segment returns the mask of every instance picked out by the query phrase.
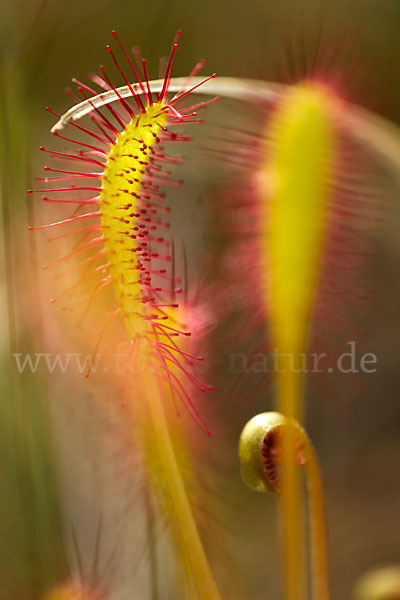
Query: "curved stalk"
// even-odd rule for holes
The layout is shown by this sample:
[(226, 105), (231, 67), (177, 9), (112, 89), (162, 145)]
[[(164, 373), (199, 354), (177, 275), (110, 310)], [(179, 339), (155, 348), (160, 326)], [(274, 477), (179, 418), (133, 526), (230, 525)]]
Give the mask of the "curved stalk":
[[(369, 146), (376, 152), (395, 166), (400, 167), (400, 129), (380, 116), (354, 104), (346, 103), (346, 110), (342, 110), (339, 116), (343, 123), (356, 138)], [(248, 102), (271, 102), (281, 98), (287, 90), (288, 85), (252, 79), (243, 79), (226, 77), (208, 80), (201, 88), (193, 89), (191, 93), (197, 93), (207, 95), (216, 95)], [(97, 108), (119, 100), (116, 92), (111, 90), (79, 103), (66, 112), (52, 128), (52, 132), (62, 130), (69, 121), (77, 121)], [(186, 82), (186, 78), (172, 78), (168, 89), (172, 92), (176, 92), (182, 89)], [(151, 91), (155, 93), (162, 91), (163, 80), (154, 80), (150, 82)], [(116, 90), (123, 99), (132, 95), (128, 86), (122, 86)], [(191, 81), (192, 86), (198, 85), (205, 78), (193, 77)], [(140, 95), (140, 90), (134, 90)]]

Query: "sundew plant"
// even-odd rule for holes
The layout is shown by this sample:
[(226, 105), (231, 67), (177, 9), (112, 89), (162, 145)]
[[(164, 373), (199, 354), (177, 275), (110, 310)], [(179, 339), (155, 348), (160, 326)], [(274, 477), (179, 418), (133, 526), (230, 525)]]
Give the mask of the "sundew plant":
[[(329, 394), (314, 373), (333, 373), (318, 356), (332, 360), (343, 374), (343, 356), (357, 335), (353, 317), (371, 309), (365, 281), (373, 267), (374, 245), (391, 205), (392, 174), (400, 170), (400, 135), (394, 124), (350, 101), (341, 84), (313, 64), (300, 76), (284, 83), (213, 73), (213, 64), (201, 59), (188, 73), (177, 72), (177, 57), (185, 50), (179, 29), (158, 69), (141, 55), (143, 50), (113, 31), (104, 58), (106, 64), (65, 90), (70, 109), (47, 108), (52, 137), (31, 159), (45, 164), (28, 189), (28, 227), (18, 226), (18, 236), (26, 236), (32, 261), (31, 298), (47, 300), (43, 322), (32, 327), (29, 349), (49, 338), (53, 349), (69, 356), (71, 342), (89, 354), (89, 361), (73, 380), (61, 379), (85, 405), (101, 451), (91, 457), (101, 491), (90, 505), (81, 478), (77, 448), (85, 436), (84, 423), (70, 438), (69, 425), (83, 413), (81, 407), (70, 417), (70, 397), (47, 353), (35, 353), (47, 359), (46, 385), (57, 390), (57, 405), (43, 401), (45, 387), (23, 373), (33, 360), (14, 350), (18, 372), (14, 378), (18, 408), (4, 412), (4, 438), (13, 449), (13, 462), (5, 470), (5, 486), (16, 493), (24, 525), (4, 526), (4, 550), (0, 556), (0, 600), (113, 600), (117, 598), (215, 600), (245, 599), (328, 600), (336, 589), (331, 567), (330, 495), (324, 488), (325, 463), (319, 434), (314, 445), (307, 418), (316, 394), (322, 405)], [(394, 600), (400, 597), (399, 567), (386, 565), (363, 576), (354, 586), (354, 600)], [(253, 356), (275, 358), (273, 370), (249, 369), (226, 377), (219, 352), (221, 346), (249, 361)], [(270, 575), (263, 545), (275, 554), (273, 595), (263, 589), (242, 565), (247, 561)], [(195, 220), (213, 225), (203, 249), (192, 252), (187, 240), (195, 236)], [(228, 524), (234, 505), (238, 523), (257, 506), (257, 526), (248, 531)], [(196, 193), (203, 195), (194, 219), (179, 228), (179, 218)], [(3, 183), (3, 229), (10, 232), (8, 187)], [(101, 516), (89, 537), (82, 523), (91, 512)], [(64, 483), (62, 463), (75, 463), (77, 476)], [(258, 505), (243, 483), (253, 491), (271, 495)], [(342, 377), (348, 396), (357, 388), (353, 378)], [(375, 366), (375, 354), (365, 353), (361, 366)], [(187, 186), (185, 176), (195, 160), (196, 177)], [(233, 438), (235, 447), (228, 459), (224, 444)], [(4, 513), (10, 513), (12, 501), (5, 498)], [(10, 233), (4, 243), (10, 259)], [(379, 557), (368, 568), (383, 566)], [(41, 399), (33, 411), (35, 392)], [(14, 551), (5, 559), (7, 545)]]

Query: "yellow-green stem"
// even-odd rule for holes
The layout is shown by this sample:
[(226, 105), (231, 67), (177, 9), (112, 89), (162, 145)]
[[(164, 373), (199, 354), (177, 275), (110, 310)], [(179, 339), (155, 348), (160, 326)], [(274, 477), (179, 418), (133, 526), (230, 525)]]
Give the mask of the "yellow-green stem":
[(323, 488), (320, 470), (317, 458), (309, 438), (305, 435), (306, 450), (305, 455), (306, 462), (305, 469), (309, 499), (309, 514), (311, 549), (311, 566), (312, 588), (312, 597), (316, 600), (329, 600), (329, 579), (327, 553), (326, 530), (326, 523)]
[[(329, 584), (326, 535), (326, 523), (322, 480), (318, 460), (311, 442), (304, 430), (300, 427), (288, 427), (283, 438), (283, 449), (287, 467), (282, 476), (282, 500), (285, 519), (285, 530), (287, 573), (295, 573), (296, 568), (303, 568), (303, 553), (290, 553), (294, 543), (298, 543), (301, 549), (301, 529), (299, 525), (302, 521), (299, 508), (303, 503), (296, 504), (296, 494), (300, 492), (299, 470), (296, 464), (296, 452), (292, 452), (301, 439), (301, 449), (304, 465), (308, 496), (311, 557), (311, 597), (315, 600), (329, 600)], [(304, 596), (304, 589), (297, 586), (296, 579), (287, 581), (287, 595), (292, 599), (298, 599)], [(288, 372), (292, 374), (288, 378), (287, 400), (299, 384), (301, 386), (301, 373)], [(289, 477), (293, 478), (291, 484), (295, 493), (285, 494)], [(295, 394), (292, 401), (296, 400)]]
[[(282, 452), (284, 468), (282, 474), (282, 490), (281, 499), (283, 546), (285, 577), (285, 600), (301, 600), (305, 593), (305, 577), (304, 544), (302, 532), (303, 528), (303, 516), (302, 512), (303, 500), (300, 483), (300, 474), (296, 464), (293, 449), (295, 445), (294, 432), (292, 428), (287, 428), (283, 437), (283, 443)], [(295, 371), (289, 354), (284, 354), (282, 358), (283, 367), (278, 374), (277, 404), (279, 411), (288, 419), (298, 421), (300, 408), (302, 385), (302, 374)]]
[(220, 596), (215, 583), (194, 518), (192, 510), (178, 466), (165, 412), (163, 400), (155, 375), (150, 370), (143, 378), (143, 390), (154, 435), (153, 443), (159, 465), (163, 472), (163, 479), (166, 483), (170, 502), (173, 507), (174, 520), (172, 524), (176, 535), (180, 537), (187, 556), (200, 600), (220, 600)]

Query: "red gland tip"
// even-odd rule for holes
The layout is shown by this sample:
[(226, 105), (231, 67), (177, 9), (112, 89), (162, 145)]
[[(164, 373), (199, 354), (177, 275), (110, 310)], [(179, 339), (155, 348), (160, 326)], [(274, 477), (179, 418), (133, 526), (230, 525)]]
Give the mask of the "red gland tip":
[(175, 36), (174, 43), (174, 47), (177, 47), (177, 45), (176, 43), (181, 36), (182, 36), (183, 32), (183, 30), (182, 29), (178, 29), (176, 34)]
[(27, 191), (28, 194), (32, 194), (33, 192), (34, 191), (30, 189), (28, 190)]
[(53, 304), (54, 302), (55, 304), (55, 299), (53, 298), (51, 298), (50, 297), (49, 302)]
[(46, 265), (42, 265), (42, 269), (45, 270), (49, 269), (48, 268), (48, 266)]
[(39, 150), (40, 148), (40, 151), (45, 151), (45, 148), (42, 146), (40, 146)]
[(27, 230), (28, 228), (28, 231), (32, 231), (34, 228), (32, 226), (28, 226)]

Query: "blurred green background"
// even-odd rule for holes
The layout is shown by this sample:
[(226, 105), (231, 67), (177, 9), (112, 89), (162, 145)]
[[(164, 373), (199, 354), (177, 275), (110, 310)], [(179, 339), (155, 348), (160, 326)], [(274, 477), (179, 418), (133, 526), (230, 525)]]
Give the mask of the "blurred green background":
[[(45, 161), (38, 148), (49, 143), (53, 117), (44, 111), (45, 105), (62, 114), (71, 104), (62, 92), (72, 75), (85, 81), (87, 73), (110, 61), (105, 49), (114, 28), (127, 46), (140, 45), (149, 63), (150, 74), (157, 78), (159, 58), (167, 54), (177, 28), (184, 31), (173, 74), (185, 75), (199, 58), (207, 58), (206, 72), (216, 72), (220, 75), (277, 80), (284, 78), (289, 47), (312, 47), (320, 29), (322, 33), (322, 51), (331, 54), (333, 66), (344, 71), (350, 98), (399, 124), (400, 120), (400, 3), (396, 0), (341, 0), (323, 2), (300, 0), (225, 2), (221, 0), (191, 2), (179, 0), (145, 2), (114, 0), (4, 1), (0, 26), (0, 163), (2, 212), (1, 307), (3, 433), (0, 438), (7, 441), (1, 455), (2, 523), (16, 523), (3, 534), (4, 540), (11, 540), (18, 529), (16, 548), (26, 528), (20, 520), (21, 506), (15, 500), (15, 489), (41, 517), (47, 525), (30, 534), (32, 546), (46, 547), (43, 572), (52, 554), (50, 546), (72, 522), (80, 531), (80, 543), (90, 559), (98, 525), (98, 514), (105, 513), (107, 557), (121, 544), (122, 548), (111, 578), (114, 597), (147, 598), (145, 561), (133, 562), (134, 551), (122, 540), (120, 512), (124, 513), (123, 485), (117, 498), (105, 494), (112, 507), (95, 507), (98, 487), (107, 489), (107, 454), (99, 449), (110, 425), (92, 421), (87, 403), (95, 393), (95, 387), (85, 387), (79, 375), (67, 381), (63, 377), (19, 376), (11, 355), (15, 352), (37, 351), (51, 306), (37, 303), (41, 288), (37, 242), (26, 232), (26, 224), (43, 219), (25, 192)], [(400, 562), (400, 320), (399, 316), (400, 216), (400, 173), (387, 173), (392, 192), (376, 240), (376, 258), (369, 274), (371, 287), (378, 292), (360, 328), (368, 334), (368, 351), (378, 355), (378, 372), (337, 388), (339, 399), (323, 398), (325, 387), (311, 386), (305, 424), (321, 458), (327, 502), (333, 599), (349, 599), (355, 580), (365, 571), (377, 565)], [(214, 441), (220, 473), (210, 479), (226, 500), (224, 515), (229, 557), (222, 580), (234, 575), (238, 590), (227, 591), (226, 598), (278, 599), (280, 574), (275, 499), (251, 493), (240, 481), (236, 445), (242, 425), (257, 411), (273, 407), (271, 397), (231, 405), (223, 389), (223, 373), (212, 401), (220, 440)], [(200, 201), (217, 175), (201, 166), (201, 153), (190, 150), (188, 164), (184, 169), (185, 191), (170, 195), (174, 210), (173, 229), (177, 238), (184, 229), (189, 258), (200, 254), (208, 245)], [(213, 126), (241, 124), (241, 109), (232, 103), (212, 108), (202, 142), (205, 146)], [(5, 543), (0, 557), (8, 576), (0, 575), (0, 599), (25, 598), (10, 584), (28, 577), (8, 566), (10, 542)], [(62, 549), (39, 583), (31, 582), (27, 597), (67, 572)], [(52, 471), (58, 472), (64, 501), (64, 515), (50, 514), (42, 507), (54, 504)], [(54, 421), (50, 428), (59, 448), (53, 461), (46, 439), (49, 405)], [(36, 432), (19, 436), (21, 410)], [(22, 489), (18, 480), (25, 480), (26, 473), (38, 483)], [(13, 454), (22, 445), (23, 465)], [(227, 390), (232, 383), (229, 374), (225, 373)], [(167, 586), (160, 599), (170, 598)], [(70, 398), (66, 408), (61, 401), (64, 396)], [(120, 515), (112, 532), (114, 514)], [(14, 562), (30, 561), (29, 557), (17, 558)], [(27, 522), (36, 521), (34, 516), (26, 515)], [(83, 473), (76, 477), (76, 464)], [(66, 550), (71, 552), (71, 535)]]

